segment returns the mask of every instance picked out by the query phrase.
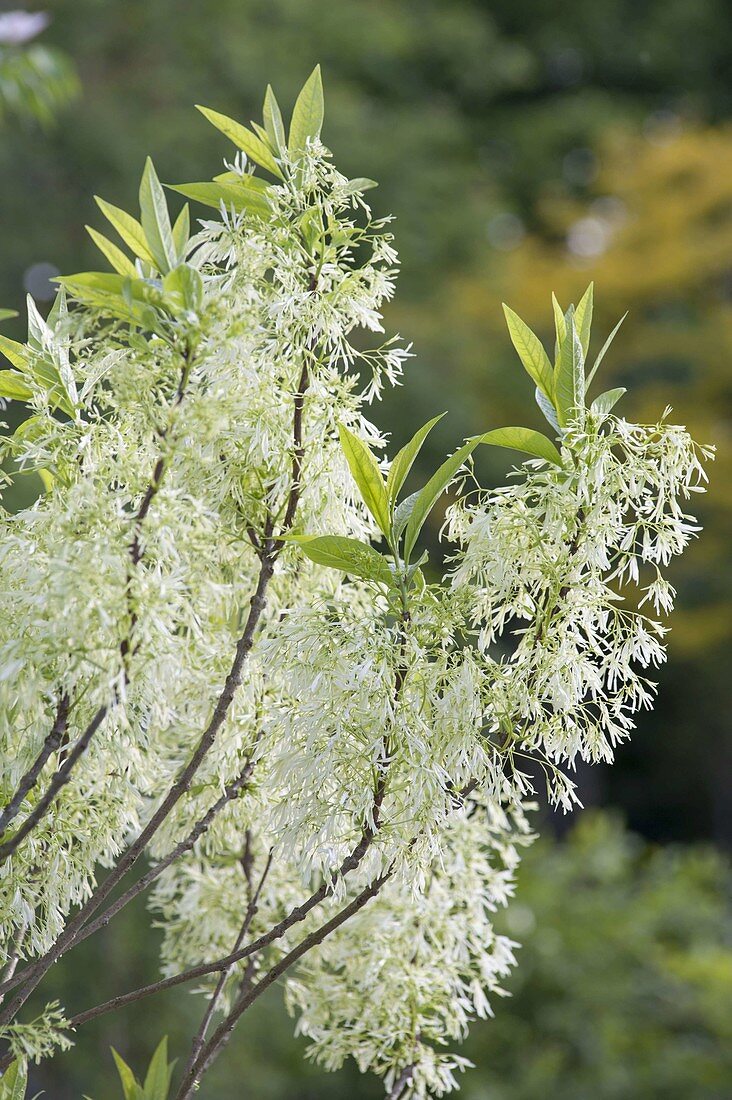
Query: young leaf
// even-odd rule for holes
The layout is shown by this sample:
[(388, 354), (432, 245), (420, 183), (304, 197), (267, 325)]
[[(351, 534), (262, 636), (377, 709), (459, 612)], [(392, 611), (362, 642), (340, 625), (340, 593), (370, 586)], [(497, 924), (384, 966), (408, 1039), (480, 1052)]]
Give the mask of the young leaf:
[(163, 284), (163, 289), (166, 296), (172, 295), (179, 300), (182, 308), (196, 312), (200, 311), (203, 301), (204, 288), (202, 279), (198, 271), (187, 264), (181, 264), (175, 268), (164, 277)]
[(575, 324), (580, 340), (584, 357), (586, 359), (588, 352), (590, 340), (593, 312), (594, 290), (594, 283), (591, 282), (577, 306), (575, 312)]
[(378, 187), (378, 182), (365, 177), (352, 178), (343, 189), (341, 193), (345, 195), (355, 194), (359, 194), (367, 190)]
[(555, 361), (558, 360), (559, 350), (564, 340), (566, 333), (566, 327), (565, 316), (558, 302), (554, 293), (552, 291), (552, 303), (554, 316), (555, 330)]
[(395, 456), (388, 473), (386, 487), (389, 504), (393, 505), (418, 455), (427, 436), (436, 423), (444, 417), (445, 412), (432, 419), (419, 429), (408, 443)]
[(112, 1053), (120, 1079), (122, 1084), (125, 1100), (144, 1100), (142, 1089), (136, 1080), (130, 1068), (121, 1057), (114, 1048), (110, 1048)]
[(585, 384), (584, 379), (584, 359), (574, 320), (573, 310), (571, 306), (565, 318), (565, 336), (560, 346), (558, 359), (555, 370), (555, 399), (560, 425), (564, 427), (575, 411), (584, 407)]
[(436, 502), (465, 461), (480, 442), (480, 436), (468, 441), (443, 463), (432, 477), (417, 495), (406, 526), (404, 549), (404, 560), (408, 562), (414, 545), (425, 522)]
[(561, 430), (557, 416), (556, 408), (543, 392), (537, 387), (535, 391), (535, 399), (538, 406), (545, 418), (552, 428), (559, 434)]
[(628, 314), (626, 313), (620, 319), (611, 332), (600, 351), (586, 380), (585, 393), (590, 385), (606, 353), (613, 341), (617, 333)]
[(266, 90), (263, 111), (263, 118), (265, 130), (274, 149), (280, 154), (284, 151), (286, 145), (285, 130), (282, 115), (272, 87), (268, 85)]
[(375, 458), (366, 444), (342, 425), (339, 425), (339, 434), (341, 445), (353, 477), (358, 487), (364, 502), (374, 518), (383, 534), (388, 536), (390, 529), (390, 509), (383, 477)]
[(398, 541), (404, 531), (414, 509), (415, 505), (420, 493), (417, 491), (404, 499), (397, 506), (394, 513), (393, 534), (394, 539)]
[(352, 538), (337, 536), (290, 536), (290, 540), (298, 543), (307, 557), (318, 564), (328, 567), (338, 569), (352, 576), (375, 581), (391, 586), (393, 578), (386, 559), (371, 545)]
[(555, 446), (546, 436), (532, 429), (512, 426), (493, 430), (480, 436), (479, 442), (495, 446), (521, 451), (557, 465), (562, 466), (561, 455)]
[(169, 214), (164, 193), (151, 159), (147, 157), (139, 191), (139, 197), (141, 212), (141, 223), (150, 251), (155, 259), (158, 270), (163, 274), (167, 273), (175, 264), (176, 257)]
[(155, 261), (145, 237), (142, 226), (135, 218), (118, 208), (96, 196), (94, 197), (101, 211), (123, 240), (139, 258), (155, 267)]
[(24, 1100), (27, 1084), (27, 1064), (25, 1059), (13, 1061), (0, 1079), (0, 1100)]
[(271, 152), (258, 136), (253, 133), (246, 127), (225, 115), (197, 104), (197, 109), (218, 129), (223, 133), (254, 162), (279, 178), (284, 178), (281, 170)]
[(592, 412), (602, 415), (609, 413), (626, 392), (626, 388), (616, 388), (604, 392), (594, 399), (591, 406)]
[(23, 379), (21, 375), (15, 371), (9, 370), (0, 370), (0, 397), (7, 399), (23, 401), (27, 401), (33, 394), (32, 390)]
[(227, 208), (232, 207), (237, 212), (245, 211), (260, 215), (266, 215), (270, 208), (265, 198), (258, 192), (253, 189), (236, 183), (205, 182), (179, 185), (167, 185), (173, 190), (192, 200), (219, 210), (222, 202)]
[(289, 132), (288, 145), (290, 156), (294, 159), (305, 150), (308, 139), (319, 138), (324, 116), (324, 100), (320, 65), (315, 68), (298, 95), (293, 111)]
[(176, 261), (180, 263), (184, 262), (188, 253), (188, 244), (190, 236), (190, 210), (187, 202), (181, 210), (173, 226), (172, 233), (173, 244), (176, 256)]
[(29, 356), (28, 351), (25, 345), (0, 334), (0, 352), (16, 367), (21, 370), (26, 370), (29, 362)]
[(123, 252), (111, 241), (98, 231), (87, 225), (85, 228), (96, 245), (117, 273), (134, 278), (138, 276), (135, 266)]
[(0, 308), (0, 322), (5, 320), (14, 318), (18, 316), (17, 311), (10, 309), (4, 308)]
[(513, 344), (525, 369), (535, 383), (547, 396), (551, 400), (553, 396), (553, 384), (551, 363), (539, 339), (518, 315), (504, 303), (503, 308), (510, 336)]
[(167, 1056), (167, 1036), (161, 1041), (153, 1055), (145, 1079), (143, 1089), (145, 1100), (167, 1100), (170, 1074)]

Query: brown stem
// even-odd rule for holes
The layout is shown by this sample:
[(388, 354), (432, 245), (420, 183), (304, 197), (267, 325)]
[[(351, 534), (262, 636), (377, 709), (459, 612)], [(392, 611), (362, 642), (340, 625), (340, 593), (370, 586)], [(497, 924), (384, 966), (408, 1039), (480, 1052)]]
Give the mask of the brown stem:
[(398, 1100), (402, 1095), (404, 1090), (410, 1083), (414, 1070), (414, 1064), (410, 1064), (402, 1070), (395, 1082), (386, 1100)]
[[(248, 932), (256, 912), (260, 894), (272, 863), (273, 853), (271, 848), (264, 868), (255, 891), (252, 887), (250, 858), (251, 850), (251, 831), (247, 828), (247, 842), (243, 864), (248, 886), (249, 899), (243, 922), (236, 938), (232, 953), (239, 950)], [(188, 1074), (195, 1063), (205, 1042), (206, 1036), (226, 983), (234, 967), (226, 967), (221, 973), (191, 1046), (191, 1050), (184, 1074)], [(254, 959), (251, 956), (243, 984), (247, 982), (250, 976), (250, 968), (253, 969)]]
[(16, 850), (25, 838), (36, 826), (63, 787), (69, 782), (73, 768), (86, 750), (94, 735), (102, 723), (108, 712), (107, 704), (100, 707), (84, 731), (74, 744), (63, 764), (54, 775), (42, 797), (20, 827), (8, 841), (0, 845), (0, 864), (4, 863)]
[(195, 1064), (184, 1078), (174, 1100), (188, 1100), (197, 1084), (236, 1025), (239, 1019), (260, 996), (301, 957), (324, 941), (328, 936), (362, 908), (377, 894), (393, 872), (391, 867), (387, 872), (375, 879), (333, 917), (307, 936), (275, 965), (240, 999), (203, 1048)]
[(1, 835), (17, 814), (26, 796), (35, 786), (46, 763), (51, 755), (59, 749), (67, 726), (69, 707), (69, 697), (66, 692), (62, 692), (59, 697), (53, 725), (43, 744), (41, 750), (33, 763), (20, 779), (16, 792), (0, 813), (0, 833)]

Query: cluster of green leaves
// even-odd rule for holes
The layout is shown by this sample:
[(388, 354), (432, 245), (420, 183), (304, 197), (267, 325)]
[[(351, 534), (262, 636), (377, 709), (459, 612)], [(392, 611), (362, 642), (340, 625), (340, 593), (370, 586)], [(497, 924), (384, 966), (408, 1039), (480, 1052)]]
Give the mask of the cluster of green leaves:
[[(286, 131), (282, 113), (271, 85), (267, 86), (263, 107), (262, 125), (251, 120), (251, 129), (218, 111), (198, 105), (198, 110), (240, 150), (243, 171), (230, 170), (216, 176), (213, 181), (177, 185), (172, 188), (188, 198), (217, 209), (223, 205), (236, 211), (245, 210), (253, 215), (269, 213), (268, 196), (273, 184), (253, 175), (254, 166), (261, 168), (280, 183), (290, 178), (307, 146), (320, 136), (324, 117), (324, 101), (321, 69), (317, 65), (297, 96), (289, 126)], [(376, 185), (370, 179), (350, 180), (351, 189), (355, 192)], [(253, 171), (247, 170), (250, 161)]]
[(186, 262), (191, 249), (189, 208), (186, 204), (172, 224), (164, 192), (152, 162), (148, 157), (139, 188), (140, 219), (99, 198), (96, 200), (102, 213), (133, 254), (134, 261), (119, 247), (97, 230), (87, 227), (90, 236), (113, 268), (113, 273), (89, 272), (63, 277), (58, 280), (76, 299), (136, 328), (152, 332), (169, 340), (171, 320), (178, 329), (181, 323), (195, 325), (203, 305), (203, 282), (197, 270)]
[[(550, 359), (540, 340), (527, 324), (507, 305), (503, 306), (510, 336), (524, 368), (536, 386), (535, 395), (538, 407), (560, 438), (570, 421), (582, 417), (586, 408), (587, 393), (601, 363), (625, 317), (623, 316), (612, 331), (588, 371), (586, 366), (590, 342), (594, 300), (594, 288), (591, 282), (577, 305), (570, 305), (565, 313), (552, 294), (555, 331), (554, 363)], [(533, 433), (523, 441), (532, 446), (520, 446), (520, 436), (510, 436), (515, 442), (501, 443), (498, 437), (489, 441), (502, 445), (513, 446), (547, 458), (546, 444), (553, 445), (539, 433)], [(626, 391), (619, 388), (604, 392), (592, 402), (592, 410), (601, 413), (609, 412)], [(530, 430), (512, 428), (499, 431), (515, 433)]]
[(124, 1100), (168, 1100), (175, 1061), (169, 1063), (167, 1055), (167, 1037), (164, 1037), (152, 1056), (143, 1084), (139, 1082), (131, 1069), (113, 1047), (112, 1052), (122, 1085)]

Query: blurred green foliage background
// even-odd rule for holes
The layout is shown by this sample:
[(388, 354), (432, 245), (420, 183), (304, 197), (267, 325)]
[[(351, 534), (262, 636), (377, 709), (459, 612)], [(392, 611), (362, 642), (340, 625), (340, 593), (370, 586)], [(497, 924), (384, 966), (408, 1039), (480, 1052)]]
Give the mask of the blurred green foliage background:
[[(0, 303), (21, 308), (24, 289), (49, 296), (48, 274), (85, 269), (96, 258), (83, 223), (98, 224), (93, 193), (131, 209), (145, 155), (150, 151), (165, 181), (209, 178), (232, 150), (192, 107), (197, 101), (246, 120), (256, 113), (267, 81), (287, 104), (315, 62), (322, 62), (326, 86), (326, 139), (344, 172), (381, 181), (371, 200), (378, 213), (393, 213), (404, 273), (386, 324), (415, 342), (406, 385), (374, 412), (399, 446), (421, 421), (448, 408), (423, 461), (428, 468), (463, 435), (508, 423), (542, 424), (503, 327), (500, 303), (504, 299), (549, 339), (551, 289), (565, 305), (595, 279), (599, 342), (625, 309), (631, 312), (609, 358), (607, 385), (628, 385), (627, 416), (655, 418), (669, 403), (700, 439), (719, 445), (710, 494), (699, 505), (705, 535), (674, 575), (680, 597), (658, 704), (613, 766), (582, 770), (577, 777), (585, 804), (618, 806), (642, 842), (605, 815), (587, 817), (564, 840), (548, 837), (527, 857), (509, 930), (524, 944), (511, 999), (496, 1005), (496, 1020), (476, 1029), (468, 1051), (481, 1068), (465, 1080), (470, 1100), (532, 1100), (560, 1093), (564, 1098), (722, 1100), (731, 1096), (732, 956), (727, 867), (717, 849), (732, 844), (732, 735), (729, 663), (732, 652), (732, 465), (732, 10), (726, 0), (566, 0), (232, 0), (58, 0), (47, 5), (53, 21), (43, 40), (75, 61), (82, 94), (50, 130), (8, 115), (0, 128)], [(274, 996), (202, 1090), (202, 1097), (274, 1100), (379, 1095), (353, 1076), (328, 1078), (305, 1068)], [(197, 1002), (182, 994), (104, 1023), (36, 1078), (52, 1097), (110, 1096), (109, 1041), (140, 1066), (163, 1029), (178, 1048)], [(142, 911), (83, 951), (56, 976), (59, 994), (73, 1009), (149, 978), (156, 964)], [(506, 457), (481, 455), (487, 478), (503, 478)], [(17, 481), (16, 503), (33, 499), (32, 481)], [(543, 828), (561, 835), (567, 823), (555, 820)], [(20, 321), (7, 334), (22, 337)]]

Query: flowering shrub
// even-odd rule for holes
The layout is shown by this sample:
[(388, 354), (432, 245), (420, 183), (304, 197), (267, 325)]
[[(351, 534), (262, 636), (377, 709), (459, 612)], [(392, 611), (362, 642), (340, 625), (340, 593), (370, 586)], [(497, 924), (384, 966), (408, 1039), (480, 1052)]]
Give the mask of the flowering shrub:
[[(662, 571), (697, 530), (684, 502), (704, 485), (703, 460), (712, 457), (676, 425), (633, 426), (612, 412), (623, 390), (585, 397), (610, 340), (588, 370), (593, 287), (564, 314), (555, 303), (555, 360), (510, 309), (509, 331), (554, 437), (519, 427), (497, 428), (463, 442), (422, 488), (406, 496), (403, 489), (435, 417), (389, 462), (377, 458), (385, 440), (366, 416), (368, 403), (399, 379), (410, 349), (382, 332), (380, 309), (393, 293), (397, 259), (386, 222), (374, 220), (363, 196), (373, 181), (341, 176), (321, 142), (322, 87), (317, 69), (299, 95), (287, 133), (273, 92), (266, 90), (263, 124), (248, 128), (207, 108), (202, 111), (240, 150), (216, 179), (173, 188), (215, 212), (192, 236), (187, 205), (173, 223), (151, 161), (140, 183), (140, 220), (99, 199), (99, 207), (128, 250), (89, 230), (114, 271), (66, 276), (46, 320), (30, 300), (28, 342), (0, 341), (11, 368), (0, 373), (0, 394), (27, 403), (30, 416), (2, 448), (20, 471), (37, 470), (47, 491), (31, 508), (4, 519), (0, 558), (0, 748), (4, 762), (0, 818), (1, 1036), (5, 1043), (3, 1087), (22, 1095), (26, 1059), (49, 1056), (91, 1018), (179, 983), (196, 982), (208, 1003), (171, 1097), (189, 1098), (246, 1010), (278, 978), (314, 1057), (332, 1069), (349, 1057), (383, 1077), (390, 1098), (444, 1095), (467, 1063), (449, 1048), (489, 1006), (514, 961), (514, 942), (492, 930), (492, 912), (509, 900), (521, 848), (531, 840), (532, 760), (544, 771), (549, 799), (569, 809), (576, 800), (569, 772), (575, 757), (608, 760), (654, 692), (647, 671), (662, 660), (664, 627), (653, 615), (670, 610), (674, 592)], [(145, 890), (163, 935), (161, 980), (73, 1015), (56, 1004), (26, 1023), (23, 1006), (51, 967)], [(449, 487), (457, 494), (444, 523), (450, 559), (443, 581), (429, 581), (419, 542), (424, 523)], [(507, 488), (483, 491), (472, 470), (472, 455), (485, 444), (528, 454)], [(161, 1045), (142, 1086), (118, 1058), (126, 1098), (167, 1098), (172, 1074)]]

